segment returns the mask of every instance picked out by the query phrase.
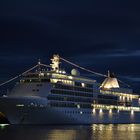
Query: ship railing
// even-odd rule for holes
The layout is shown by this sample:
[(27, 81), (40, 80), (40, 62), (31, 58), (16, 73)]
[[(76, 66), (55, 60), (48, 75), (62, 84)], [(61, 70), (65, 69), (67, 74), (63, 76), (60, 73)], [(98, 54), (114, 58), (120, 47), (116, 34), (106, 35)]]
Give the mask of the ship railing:
[(133, 106), (129, 107), (122, 106), (110, 105), (96, 104), (92, 104), (93, 108), (98, 109), (105, 109), (106, 110), (113, 109), (117, 110), (115, 109), (122, 111), (120, 110), (125, 111), (132, 111), (130, 110), (136, 111), (140, 111), (140, 107), (131, 107)]

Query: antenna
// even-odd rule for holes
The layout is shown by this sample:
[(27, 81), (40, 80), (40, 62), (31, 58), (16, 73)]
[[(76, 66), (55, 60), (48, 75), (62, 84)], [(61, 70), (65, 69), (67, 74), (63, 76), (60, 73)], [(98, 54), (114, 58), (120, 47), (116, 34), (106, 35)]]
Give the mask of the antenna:
[(38, 62), (38, 71), (41, 71), (41, 66), (40, 68), (41, 64), (41, 61), (39, 57)]
[(110, 77), (110, 71), (108, 69), (108, 77)]

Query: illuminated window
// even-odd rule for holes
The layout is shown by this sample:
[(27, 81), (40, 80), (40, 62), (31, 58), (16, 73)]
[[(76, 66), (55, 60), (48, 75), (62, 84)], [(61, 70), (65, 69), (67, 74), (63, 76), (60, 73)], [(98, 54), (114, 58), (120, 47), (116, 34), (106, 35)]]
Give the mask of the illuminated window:
[(15, 106), (20, 107), (24, 107), (24, 104), (18, 104)]
[(132, 109), (131, 111), (131, 115), (134, 115), (134, 111)]
[(99, 111), (99, 113), (102, 113), (103, 112), (101, 108)]
[(77, 106), (78, 110), (80, 107), (79, 103)]
[(82, 87), (85, 87), (85, 83), (81, 83)]

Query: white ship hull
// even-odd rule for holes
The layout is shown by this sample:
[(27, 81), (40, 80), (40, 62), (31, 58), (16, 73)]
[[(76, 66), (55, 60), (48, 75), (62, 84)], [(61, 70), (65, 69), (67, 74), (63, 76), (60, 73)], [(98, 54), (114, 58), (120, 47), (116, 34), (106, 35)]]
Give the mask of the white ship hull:
[[(112, 74), (108, 72), (108, 75), (101, 74), (88, 70), (62, 58), (58, 55), (54, 55), (52, 60), (52, 64), (48, 65), (38, 62), (38, 64), (28, 70), (17, 76), (1, 84), (0, 83), (0, 87), (22, 76), (19, 82), (17, 82), (10, 92), (7, 92), (7, 94), (0, 98), (0, 111), (3, 116), (8, 119), (11, 124), (82, 124), (107, 123), (105, 124), (114, 123), (140, 123), (140, 94), (133, 94), (133, 90), (128, 88), (120, 87), (117, 78)], [(72, 69), (71, 74), (68, 73), (64, 70), (59, 67), (60, 59), (74, 66), (92, 73), (102, 76), (106, 78), (102, 84), (98, 83), (93, 79), (81, 76), (79, 71), (76, 69)], [(50, 70), (47, 70), (49, 66)]]
[[(42, 99), (25, 98), (17, 100), (17, 98), (13, 99), (14, 98), (0, 98), (0, 109), (3, 114), (4, 114), (11, 124), (94, 124), (103, 123), (107, 124), (111, 123), (115, 124), (119, 123), (140, 123), (140, 112), (134, 112), (132, 115), (130, 111), (122, 111), (112, 110), (111, 114), (108, 110), (102, 110), (102, 112), (99, 111), (101, 110), (96, 109), (94, 113), (92, 109), (65, 108), (63, 107), (53, 107), (47, 106), (47, 100)], [(33, 102), (37, 105), (33, 106), (29, 106), (29, 102), (30, 103)], [(24, 106), (16, 106), (19, 102), (24, 104)], [(38, 106), (37, 104), (40, 103), (44, 105), (42, 106)], [(45, 105), (45, 100), (46, 100), (46, 104)]]

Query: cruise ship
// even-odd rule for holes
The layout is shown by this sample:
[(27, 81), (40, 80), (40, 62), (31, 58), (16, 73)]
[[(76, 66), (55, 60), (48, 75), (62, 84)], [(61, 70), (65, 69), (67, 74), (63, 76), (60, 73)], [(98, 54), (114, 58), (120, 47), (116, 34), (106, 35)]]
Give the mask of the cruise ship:
[[(14, 80), (18, 79), (18, 81), (12, 89), (12, 90), (4, 94), (0, 98), (0, 116), (6, 118), (10, 124), (96, 124), (103, 123), (107, 124), (128, 123), (140, 123), (140, 96), (133, 93), (132, 89), (128, 88), (120, 87), (120, 81), (112, 74), (105, 75), (89, 70), (60, 57), (59, 55), (55, 54), (51, 60), (51, 64), (49, 65), (44, 64), (39, 61), (35, 66), (19, 75), (1, 84), (0, 86), (3, 86)], [(100, 76), (104, 76), (103, 83), (99, 83), (94, 79), (80, 75), (80, 69)], [(73, 68), (70, 73), (66, 72), (62, 67), (62, 62), (60, 60), (73, 66)]]

